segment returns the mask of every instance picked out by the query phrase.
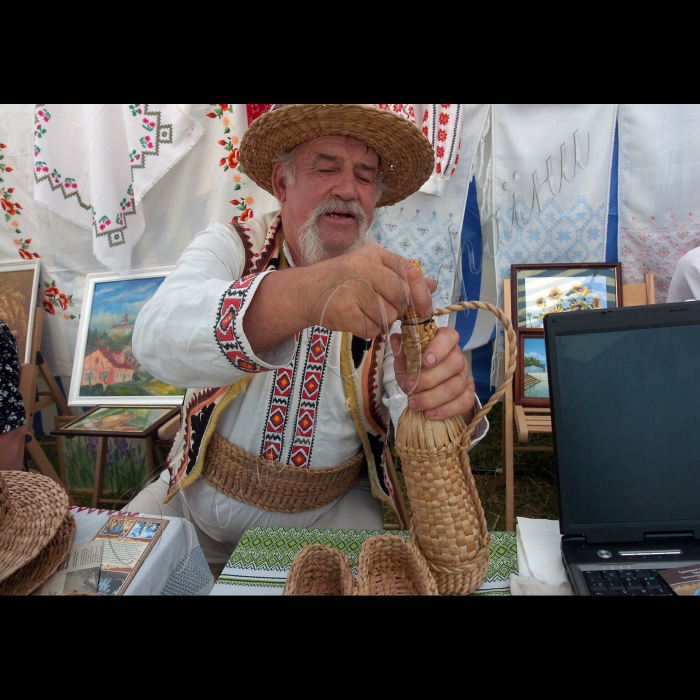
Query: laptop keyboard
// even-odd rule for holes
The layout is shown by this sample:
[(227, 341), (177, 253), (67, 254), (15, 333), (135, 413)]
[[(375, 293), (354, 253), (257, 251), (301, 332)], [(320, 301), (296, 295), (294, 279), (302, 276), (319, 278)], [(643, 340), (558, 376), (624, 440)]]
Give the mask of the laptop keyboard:
[(676, 595), (655, 569), (638, 569), (636, 570), (610, 570), (582, 571), (591, 595), (596, 596), (623, 595), (621, 596)]

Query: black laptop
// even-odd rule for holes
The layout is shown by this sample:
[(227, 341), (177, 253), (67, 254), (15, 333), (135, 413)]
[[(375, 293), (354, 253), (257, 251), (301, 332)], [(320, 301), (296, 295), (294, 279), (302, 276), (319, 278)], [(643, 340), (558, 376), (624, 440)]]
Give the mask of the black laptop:
[(548, 314), (544, 324), (558, 497), (562, 558), (575, 595), (650, 595), (671, 593), (659, 571), (700, 563), (700, 301)]

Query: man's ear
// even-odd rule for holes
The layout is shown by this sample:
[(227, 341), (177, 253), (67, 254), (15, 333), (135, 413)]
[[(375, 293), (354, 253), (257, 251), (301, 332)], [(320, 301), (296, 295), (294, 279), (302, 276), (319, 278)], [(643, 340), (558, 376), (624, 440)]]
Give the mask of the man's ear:
[(273, 165), (272, 180), (273, 190), (276, 198), (282, 203), (284, 203), (286, 199), (286, 191), (287, 187), (283, 172), (283, 163), (278, 162)]

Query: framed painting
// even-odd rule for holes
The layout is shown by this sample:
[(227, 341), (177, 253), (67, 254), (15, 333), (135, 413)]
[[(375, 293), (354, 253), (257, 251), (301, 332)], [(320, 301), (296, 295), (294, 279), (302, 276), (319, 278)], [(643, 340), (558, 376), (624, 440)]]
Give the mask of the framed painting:
[(518, 371), (515, 377), (515, 389), (516, 403), (521, 405), (538, 406), (549, 406), (549, 391), (545, 345), (543, 332), (530, 331), (518, 334)]
[(614, 308), (622, 304), (621, 263), (563, 263), (544, 265), (511, 265), (511, 307), (513, 311), (513, 323), (517, 338), (518, 364), (514, 382), (516, 404), (537, 407), (548, 407), (550, 403), (545, 351), (543, 319), (548, 313), (557, 313)]
[(69, 436), (88, 435), (109, 437), (119, 435), (133, 438), (146, 437), (155, 431), (179, 412), (179, 407), (173, 406), (139, 406), (124, 405), (120, 406), (96, 406), (75, 419), (53, 430), (52, 434)]
[(38, 291), (40, 283), (40, 260), (32, 260), (7, 263), (0, 263), (0, 318), (10, 329), (17, 341), (18, 353), (20, 363), (31, 363), (36, 359), (31, 357), (32, 335), (36, 310)]
[(140, 270), (125, 276), (107, 273), (87, 275), (68, 400), (70, 406), (121, 405), (141, 406), (182, 404), (185, 389), (168, 385), (152, 376), (138, 361), (132, 351), (132, 339), (135, 322), (140, 310), (153, 295), (173, 268)]
[(621, 263), (570, 263), (545, 265), (511, 265), (512, 306), (516, 330), (527, 329), (543, 329), (543, 317), (549, 313), (558, 313), (577, 310), (614, 308), (622, 304)]

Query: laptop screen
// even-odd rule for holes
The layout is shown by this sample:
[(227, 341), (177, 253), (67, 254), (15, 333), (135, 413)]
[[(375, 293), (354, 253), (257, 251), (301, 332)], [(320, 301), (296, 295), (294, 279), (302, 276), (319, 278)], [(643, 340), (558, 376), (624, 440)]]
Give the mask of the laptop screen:
[[(700, 307), (700, 301), (682, 305), (663, 305), (558, 314), (556, 320), (546, 316), (545, 329), (562, 534), (586, 534), (591, 541), (629, 541), (643, 539), (645, 534), (700, 529)], [(671, 313), (672, 306), (685, 308)]]

